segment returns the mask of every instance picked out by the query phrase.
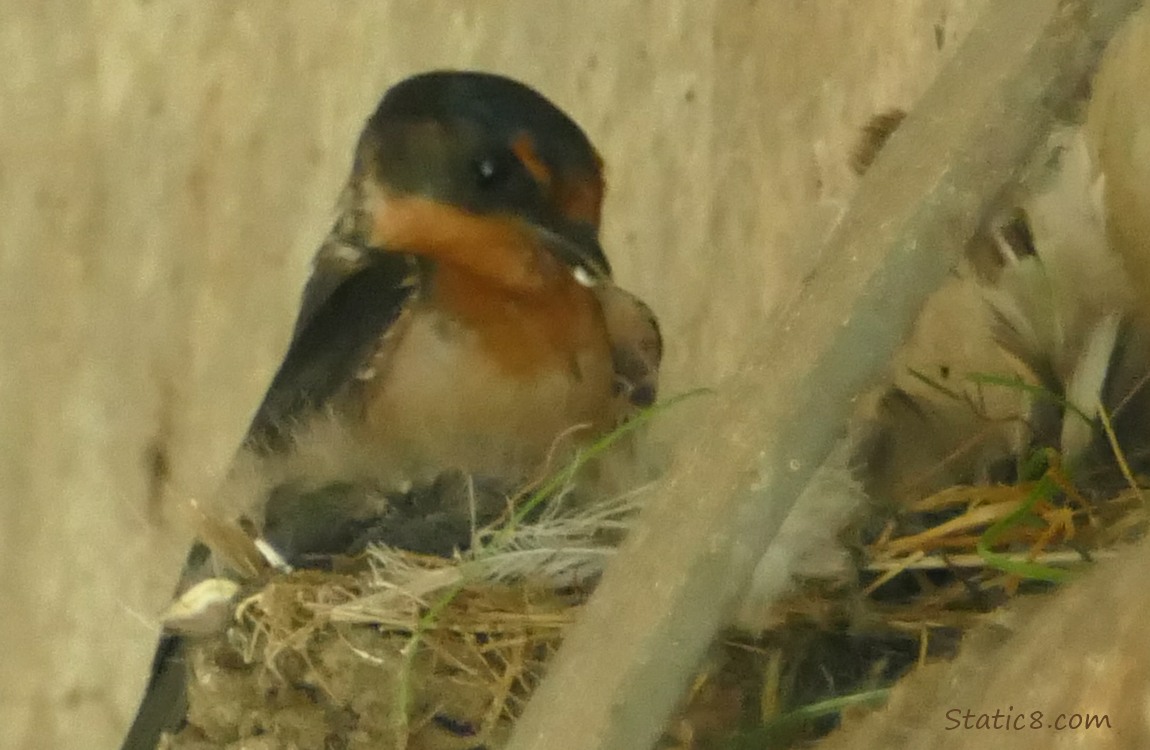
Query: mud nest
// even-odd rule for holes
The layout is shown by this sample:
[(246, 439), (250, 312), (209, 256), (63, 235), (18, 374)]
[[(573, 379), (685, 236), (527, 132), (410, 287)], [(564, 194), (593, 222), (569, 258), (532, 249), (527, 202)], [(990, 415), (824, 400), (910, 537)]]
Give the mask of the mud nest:
[(470, 748), (499, 746), (560, 637), (589, 592), (581, 586), (463, 584), (456, 580), (425, 598), (397, 589), (382, 567), (381, 557), (402, 562), (408, 577), (415, 571), (454, 578), (451, 561), (389, 551), (374, 554), (370, 568), (356, 573), (299, 572), (276, 576), (237, 605), (235, 622), (221, 636), (197, 641), (189, 651), (190, 670), (188, 723), (178, 735), (165, 739), (165, 748)]
[[(196, 640), (189, 650), (189, 708), (187, 726), (159, 746), (173, 750), (217, 748), (500, 748), (563, 636), (592, 591), (595, 574), (557, 585), (555, 575), (507, 578), (499, 553), (445, 559), (376, 548), (339, 572), (303, 571), (279, 574), (245, 589), (223, 634)], [(1079, 490), (1053, 460), (1036, 475), (1011, 485), (950, 487), (884, 518), (869, 508), (853, 574), (841, 581), (805, 581), (779, 606), (777, 626), (758, 634), (728, 632), (695, 680), (686, 706), (667, 729), (663, 747), (696, 748), (782, 747), (814, 738), (833, 727), (843, 709), (880, 703), (886, 688), (917, 663), (955, 655), (961, 635), (1014, 595), (1046, 591), (1072, 567), (1144, 533), (1147, 518), (1139, 491), (1129, 488), (1102, 499)], [(558, 568), (580, 568), (568, 559)]]

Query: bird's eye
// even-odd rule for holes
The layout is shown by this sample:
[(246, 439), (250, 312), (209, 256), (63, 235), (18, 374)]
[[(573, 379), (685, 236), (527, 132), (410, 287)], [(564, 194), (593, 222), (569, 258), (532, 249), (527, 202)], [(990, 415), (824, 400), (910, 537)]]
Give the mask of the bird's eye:
[(475, 173), (477, 185), (481, 188), (489, 189), (498, 185), (506, 177), (506, 167), (495, 156), (488, 156), (480, 159), (475, 163)]

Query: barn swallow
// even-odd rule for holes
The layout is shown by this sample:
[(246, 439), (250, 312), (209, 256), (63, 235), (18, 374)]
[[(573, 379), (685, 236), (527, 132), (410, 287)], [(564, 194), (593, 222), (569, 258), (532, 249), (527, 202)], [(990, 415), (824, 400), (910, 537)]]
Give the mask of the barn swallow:
[[(333, 228), (317, 252), (287, 352), (237, 454), (233, 473), (260, 476), (261, 534), (293, 564), (305, 564), (310, 553), (332, 553), (353, 544), (367, 528), (373, 540), (441, 555), (467, 542), (458, 525), (473, 522), (443, 498), (462, 476), (497, 490), (499, 511), (506, 509), (506, 494), (538, 474), (564, 439), (574, 447), (598, 438), (654, 399), (663, 344), (651, 309), (611, 282), (611, 268), (598, 239), (604, 184), (602, 160), (575, 121), (532, 88), (504, 77), (476, 72), (432, 72), (405, 79), (387, 92), (363, 130)], [(185, 713), (182, 635), (163, 635), (146, 694), (123, 749), (154, 748), (161, 732), (179, 727)], [(187, 588), (211, 556), (200, 544), (190, 556), (181, 588)]]

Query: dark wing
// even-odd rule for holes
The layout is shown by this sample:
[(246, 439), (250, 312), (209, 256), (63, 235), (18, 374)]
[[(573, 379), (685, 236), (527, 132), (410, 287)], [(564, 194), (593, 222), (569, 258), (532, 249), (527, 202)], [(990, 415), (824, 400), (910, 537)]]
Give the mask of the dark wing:
[(350, 381), (372, 351), (381, 335), (397, 318), (415, 290), (414, 266), (410, 256), (398, 253), (370, 252), (354, 262), (341, 262), (320, 252), (311, 278), (305, 289), (291, 345), (249, 428), (243, 445), (259, 453), (271, 453), (283, 450), (289, 445), (291, 428), (307, 416), (324, 407), (337, 392)]
[[(411, 257), (396, 253), (362, 252), (329, 241), (317, 256), (315, 268), (305, 290), (290, 347), (254, 418), (245, 439), (245, 448), (264, 453), (279, 451), (290, 445), (292, 425), (325, 405), (348, 382), (370, 354), (382, 334), (397, 319), (416, 288)], [(149, 685), (121, 750), (154, 750), (162, 732), (178, 730), (184, 720), (186, 709), (185, 637), (175, 633), (164, 632), (154, 658)], [(209, 563), (209, 548), (197, 543), (189, 556), (178, 590), (183, 592), (201, 578)]]

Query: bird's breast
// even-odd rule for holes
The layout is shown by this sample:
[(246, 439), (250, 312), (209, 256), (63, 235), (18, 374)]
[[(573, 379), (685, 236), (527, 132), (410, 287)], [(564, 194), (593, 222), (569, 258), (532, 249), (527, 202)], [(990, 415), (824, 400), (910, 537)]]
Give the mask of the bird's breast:
[(377, 350), (363, 387), (363, 424), (375, 441), (405, 464), (417, 479), (451, 468), (506, 478), (533, 476), (562, 435), (578, 428), (565, 442), (568, 446), (597, 436), (613, 424), (611, 351), (602, 311), (594, 296), (565, 275), (538, 293), (513, 292), (461, 270), (440, 266), (420, 300), (413, 305)]

